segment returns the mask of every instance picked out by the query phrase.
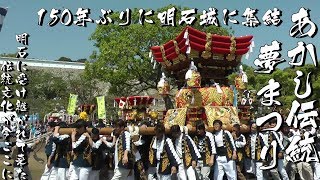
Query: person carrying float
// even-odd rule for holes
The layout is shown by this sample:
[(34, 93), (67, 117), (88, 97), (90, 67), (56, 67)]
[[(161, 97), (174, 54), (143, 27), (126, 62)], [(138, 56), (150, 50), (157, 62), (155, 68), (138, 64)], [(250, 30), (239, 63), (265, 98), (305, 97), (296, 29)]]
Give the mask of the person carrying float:
[(201, 175), (203, 180), (208, 180), (210, 179), (209, 175), (210, 175), (211, 166), (213, 166), (214, 162), (214, 157), (216, 153), (215, 141), (214, 140), (213, 134), (205, 130), (205, 125), (202, 121), (198, 121), (196, 127), (196, 136), (194, 137), (194, 141), (199, 150), (201, 157), (198, 161), (197, 167), (196, 168), (198, 175)]
[(114, 160), (115, 162), (114, 176), (113, 176), (112, 180), (126, 180), (129, 174), (129, 173), (133, 168), (134, 162), (133, 155), (131, 151), (131, 144), (130, 146), (131, 139), (129, 131), (125, 131), (125, 125), (126, 127), (125, 121), (121, 120), (119, 121), (118, 121), (116, 126), (115, 129), (115, 133), (114, 133), (117, 138), (115, 146)]
[(246, 144), (246, 139), (244, 135), (240, 133), (240, 125), (238, 124), (234, 124), (233, 127), (232, 135), (234, 140), (234, 143), (236, 147), (237, 155), (236, 166), (237, 172), (237, 176), (239, 180), (246, 180), (246, 178), (244, 174), (243, 175), (244, 157), (244, 148)]
[(245, 148), (245, 155), (248, 160), (248, 163), (246, 168), (247, 172), (247, 173), (251, 173), (255, 175), (257, 179), (258, 180), (262, 180), (266, 179), (266, 172), (260, 169), (263, 165), (263, 160), (261, 157), (262, 148), (265, 146), (266, 142), (265, 138), (264, 138), (262, 133), (260, 131), (260, 127), (257, 127), (256, 123), (252, 122), (250, 125), (251, 133), (250, 132), (248, 139), (247, 137), (247, 142)]
[[(41, 180), (46, 180), (52, 178), (50, 179), (55, 179), (56, 174), (55, 173), (53, 170), (52, 166), (54, 161), (53, 156), (54, 151), (53, 146), (53, 134), (50, 134), (50, 135), (46, 137), (45, 153), (46, 155), (47, 161), (44, 172), (41, 177)], [(47, 132), (54, 132), (54, 127), (55, 129), (56, 123), (52, 121), (50, 123), (49, 121), (47, 128)]]
[(179, 157), (182, 161), (178, 168), (178, 176), (181, 180), (192, 179), (196, 179), (196, 174), (195, 169), (197, 165), (197, 162), (201, 157), (200, 153), (196, 145), (192, 139), (191, 138), (191, 137), (184, 133), (182, 133), (179, 125), (173, 125), (170, 130), (171, 130), (171, 136), (172, 134), (175, 149)]
[(99, 129), (95, 128), (93, 128), (91, 132), (91, 137), (93, 142), (92, 149), (91, 160), (92, 158), (92, 171), (90, 172), (89, 179), (92, 180), (99, 180), (99, 174), (104, 165), (103, 164), (105, 161), (103, 157), (104, 150), (105, 150), (114, 146), (115, 142), (115, 138), (114, 137), (112, 142), (107, 142), (106, 137), (102, 136), (99, 136)]
[[(273, 178), (275, 178), (280, 179), (280, 175), (281, 175), (282, 178), (281, 179), (286, 180), (289, 180), (289, 177), (284, 167), (284, 157), (285, 149), (283, 145), (283, 138), (281, 133), (280, 132), (272, 131), (267, 131), (268, 137), (268, 145), (270, 148), (270, 149), (267, 154), (267, 164), (270, 165), (274, 163), (274, 161), (277, 161), (277, 167), (274, 168), (269, 170)], [(270, 129), (275, 127), (277, 124), (277, 120), (275, 119), (271, 119), (269, 122), (269, 127)], [(276, 148), (276, 152), (274, 152), (272, 151), (274, 150), (271, 143), (274, 141), (276, 141), (277, 144)], [(276, 157), (274, 157), (274, 153), (276, 154)]]
[(93, 143), (91, 138), (86, 129), (87, 125), (86, 121), (79, 119), (75, 124), (76, 129), (74, 129), (73, 128), (71, 137), (72, 141), (73, 159), (72, 163), (73, 169), (73, 171), (72, 169), (70, 180), (87, 180), (89, 177), (90, 172), (92, 168), (91, 150), (92, 146)]
[(222, 180), (225, 173), (226, 173), (228, 180), (236, 180), (237, 178), (236, 169), (236, 165), (235, 160), (237, 159), (237, 155), (236, 148), (234, 142), (234, 140), (230, 132), (226, 130), (222, 130), (222, 123), (220, 120), (216, 120), (213, 122), (214, 130), (214, 135), (217, 153), (216, 158), (216, 163), (214, 167), (214, 180)]
[(155, 132), (156, 134), (153, 138), (150, 145), (149, 154), (149, 162), (151, 167), (149, 169), (149, 174), (148, 179), (151, 180), (156, 178), (159, 180), (171, 180), (172, 175), (176, 175), (178, 166), (183, 163), (182, 162), (175, 149), (172, 140), (165, 135), (165, 128), (163, 124), (157, 124), (155, 128)]
[(56, 180), (66, 180), (70, 178), (69, 169), (70, 163), (72, 159), (72, 153), (71, 137), (67, 134), (60, 135), (59, 133), (59, 129), (62, 128), (66, 128), (66, 124), (62, 123), (60, 123), (60, 125), (55, 127), (54, 136), (53, 134), (54, 149), (55, 149), (53, 157), (53, 172), (55, 172), (56, 176)]

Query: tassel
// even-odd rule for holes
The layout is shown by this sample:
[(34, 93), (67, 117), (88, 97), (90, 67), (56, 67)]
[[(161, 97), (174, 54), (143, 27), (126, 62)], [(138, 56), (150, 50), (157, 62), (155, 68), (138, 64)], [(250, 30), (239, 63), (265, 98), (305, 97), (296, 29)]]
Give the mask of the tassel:
[(188, 134), (188, 127), (186, 126), (184, 126), (184, 132), (187, 136)]
[(188, 37), (188, 30), (187, 28), (184, 34), (184, 37), (182, 38), (187, 39)]
[(179, 91), (179, 94), (178, 92), (177, 97), (179, 97), (182, 91), (182, 87)]
[(186, 53), (189, 54), (190, 54), (191, 50), (191, 47), (189, 46), (188, 45)]
[(250, 53), (254, 52), (253, 51), (253, 47), (254, 46), (250, 45)]
[(156, 61), (154, 61), (153, 69), (156, 69)]
[(197, 70), (197, 68), (192, 60), (189, 68), (189, 69), (193, 70)]
[(195, 98), (193, 93), (192, 97), (191, 104), (194, 104)]
[[(134, 127), (135, 130), (134, 131), (136, 135), (139, 135), (139, 127), (135, 126)], [(141, 139), (141, 135), (140, 137), (139, 141)]]
[(241, 64), (239, 68), (240, 74), (243, 73), (243, 66)]
[(233, 106), (236, 107), (237, 107), (237, 100), (238, 102), (237, 97), (238, 99), (237, 95), (238, 93), (236, 88), (234, 86), (233, 89), (234, 99)]
[(192, 76), (192, 70), (189, 69), (185, 75), (185, 79), (187, 80), (191, 78)]
[(242, 75), (242, 82), (243, 82), (247, 83), (248, 81), (248, 80), (247, 76), (245, 72), (243, 72)]
[(245, 57), (246, 60), (250, 59), (249, 58), (249, 52), (248, 52)]
[(138, 100), (134, 99), (134, 106), (136, 106), (137, 101)]
[(255, 46), (253, 39), (250, 46), (249, 45), (249, 50), (246, 54), (245, 59), (248, 60), (250, 55), (250, 53), (254, 52), (253, 51), (253, 49)]
[(149, 58), (153, 57), (152, 56), (152, 52), (150, 50), (149, 54)]
[(153, 104), (155, 107), (156, 102), (155, 98), (154, 100), (153, 98)]
[(131, 135), (132, 135), (133, 129), (134, 128), (130, 125), (129, 127), (128, 125), (128, 130)]
[(180, 126), (180, 130), (182, 134), (184, 131), (184, 130), (183, 126)]
[(215, 87), (216, 85), (217, 91), (217, 92), (221, 94), (222, 93), (224, 92), (222, 91), (220, 86), (219, 83), (214, 83)]
[(152, 55), (150, 62), (151, 64), (154, 60), (153, 56)]
[(114, 107), (116, 107), (116, 101), (114, 101)]
[(187, 28), (184, 34), (184, 39), (186, 39), (185, 45), (187, 45), (187, 49), (186, 54), (190, 54), (191, 50), (189, 39), (188, 30)]
[(189, 46), (190, 45), (189, 38), (187, 38), (185, 44), (185, 45)]

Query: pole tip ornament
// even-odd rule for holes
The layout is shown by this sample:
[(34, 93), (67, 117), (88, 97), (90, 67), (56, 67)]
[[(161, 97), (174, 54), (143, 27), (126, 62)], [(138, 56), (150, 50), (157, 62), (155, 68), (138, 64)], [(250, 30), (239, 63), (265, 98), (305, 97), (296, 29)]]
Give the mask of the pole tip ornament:
[(158, 83), (157, 88), (160, 95), (166, 95), (170, 94), (170, 85), (166, 78), (165, 73), (162, 73), (162, 76), (159, 82)]
[(186, 73), (185, 75), (185, 79), (187, 82), (188, 87), (194, 88), (201, 87), (201, 76), (199, 72), (197, 71), (197, 67), (195, 65), (193, 61), (191, 61), (189, 69)]

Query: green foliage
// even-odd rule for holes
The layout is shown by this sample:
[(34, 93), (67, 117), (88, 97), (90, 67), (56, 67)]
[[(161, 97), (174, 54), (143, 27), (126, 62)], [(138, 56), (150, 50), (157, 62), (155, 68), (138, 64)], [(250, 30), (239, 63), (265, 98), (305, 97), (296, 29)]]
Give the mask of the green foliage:
[(78, 59), (76, 62), (84, 63), (88, 60), (85, 58), (81, 58), (83, 59)]
[(67, 62), (71, 62), (73, 61), (69, 58), (65, 57), (61, 57), (56, 61), (63, 61)]
[[(296, 100), (301, 103), (320, 99), (320, 94), (316, 92), (320, 92), (320, 83), (319, 78), (320, 74), (320, 70), (312, 64), (306, 64), (305, 66), (294, 68), (277, 69), (271, 74), (262, 74), (254, 73), (254, 68), (249, 66), (243, 65), (244, 70), (248, 77), (248, 90), (255, 90), (257, 92), (267, 85), (269, 80), (273, 78), (282, 85), (280, 90), (281, 96), (275, 99), (279, 101), (283, 104), (284, 108), (290, 109), (293, 101)], [(306, 99), (302, 100), (298, 99), (295, 95), (295, 90), (296, 84), (293, 79), (297, 77), (296, 71), (299, 70), (303, 72), (304, 76), (300, 78), (302, 84), (299, 90), (299, 94), (304, 94), (306, 89), (306, 85), (307, 74), (311, 71), (311, 80), (313, 92), (312, 96)], [(228, 78), (232, 85), (234, 83), (234, 79), (237, 73), (232, 73)]]
[(68, 95), (69, 97), (69, 93), (77, 94), (78, 96), (78, 102), (79, 104), (90, 103), (96, 103), (96, 101), (95, 97), (97, 96), (104, 95), (104, 94), (101, 88), (98, 87), (99, 82), (97, 80), (90, 77), (84, 74), (80, 74), (82, 75), (76, 77), (70, 78), (72, 76), (68, 76), (69, 78), (65, 81), (68, 82)]
[(69, 95), (67, 91), (68, 82), (67, 82), (62, 78), (49, 71), (39, 70), (32, 69), (27, 72), (27, 74), (30, 80), (30, 84), (26, 87), (28, 90), (28, 96), (27, 101), (30, 108), (29, 112), (32, 113), (36, 112), (40, 114), (40, 117), (44, 117), (44, 115), (52, 111), (56, 107), (60, 109), (60, 107), (67, 108)]
[[(93, 53), (91, 57), (93, 63), (86, 66), (86, 73), (100, 80), (110, 83), (110, 87), (109, 92), (114, 95), (123, 96), (138, 94), (149, 89), (156, 89), (156, 86), (161, 77), (161, 68), (159, 64), (154, 70), (149, 57), (150, 47), (163, 44), (170, 40), (175, 38), (183, 29), (185, 25), (179, 25), (178, 21), (180, 18), (181, 7), (175, 7), (178, 9), (176, 18), (177, 26), (162, 27), (160, 21), (157, 17), (158, 12), (163, 12), (174, 6), (170, 5), (169, 6), (156, 10), (153, 16), (147, 17), (145, 19), (152, 19), (156, 24), (149, 24), (145, 21), (143, 26), (139, 24), (139, 13), (132, 13), (132, 21), (131, 25), (123, 27), (118, 25), (118, 23), (105, 25), (98, 25), (91, 37), (99, 51)], [(198, 22), (193, 25), (197, 30), (224, 35), (229, 35), (228, 30), (220, 27), (212, 26), (204, 27), (200, 26)], [(119, 12), (115, 12), (108, 17), (114, 20), (119, 20)], [(139, 9), (134, 9), (133, 12), (139, 12)]]
[(0, 57), (11, 57), (16, 58), (17, 53), (2, 53), (1, 55), (0, 53)]
[(56, 98), (57, 99), (65, 99), (67, 96), (65, 90), (67, 86), (67, 82), (64, 81), (63, 78), (55, 75), (51, 72), (39, 70), (31, 70), (27, 72), (27, 74), (30, 80), (30, 84), (28, 85), (28, 89), (30, 89), (30, 96), (36, 99), (40, 99), (51, 100)]

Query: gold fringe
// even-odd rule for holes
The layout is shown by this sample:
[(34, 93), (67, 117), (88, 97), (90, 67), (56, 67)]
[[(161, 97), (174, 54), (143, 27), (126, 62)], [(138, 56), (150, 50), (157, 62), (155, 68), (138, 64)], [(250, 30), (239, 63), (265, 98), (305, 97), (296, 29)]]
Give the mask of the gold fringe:
[(176, 40), (173, 40), (174, 45), (176, 54), (178, 55), (178, 59), (176, 60), (185, 61), (186, 59), (186, 57), (183, 53), (182, 55), (178, 46), (178, 42), (177, 44)]
[(231, 40), (230, 53), (230, 55), (229, 53), (226, 59), (229, 61), (235, 60), (236, 55), (235, 57), (236, 45), (236, 41), (234, 36), (233, 36), (229, 39)]
[(151, 144), (150, 143), (149, 154), (149, 162), (152, 166), (156, 165), (154, 163), (154, 157), (155, 159), (154, 154), (154, 149), (152, 147), (155, 140), (155, 138), (153, 138)]
[[(268, 141), (269, 144), (267, 145), (271, 145), (271, 144), (273, 140), (272, 134), (273, 133), (269, 134), (269, 143)], [(273, 147), (271, 147), (270, 152), (270, 157), (274, 156), (273, 155)]]
[(257, 141), (256, 149), (256, 153), (255, 154), (257, 158), (256, 160), (258, 161), (261, 160), (261, 144), (258, 132), (257, 134), (257, 136), (256, 143)]
[(184, 155), (184, 160), (186, 161), (184, 161), (186, 165), (186, 167), (190, 166), (191, 164), (191, 159), (192, 161), (191, 156), (190, 150), (187, 144), (186, 140), (184, 140), (184, 150), (185, 154)]
[(230, 160), (232, 157), (232, 155), (233, 153), (231, 149), (231, 146), (228, 140), (226, 138), (224, 133), (223, 138), (223, 139), (225, 143), (227, 150), (227, 156)]
[(169, 165), (169, 160), (167, 154), (168, 153), (163, 153), (163, 156), (160, 158), (162, 158), (161, 171), (162, 172), (164, 172), (167, 168)]
[(165, 55), (164, 46), (162, 46), (164, 45), (160, 46), (160, 48), (162, 55), (162, 59), (163, 59), (166, 66), (171, 66), (171, 64), (167, 59)]
[(203, 51), (201, 57), (203, 57), (205, 59), (209, 59), (212, 55), (211, 49), (212, 41), (212, 35), (211, 33), (207, 33), (206, 36), (206, 38), (205, 51)]

